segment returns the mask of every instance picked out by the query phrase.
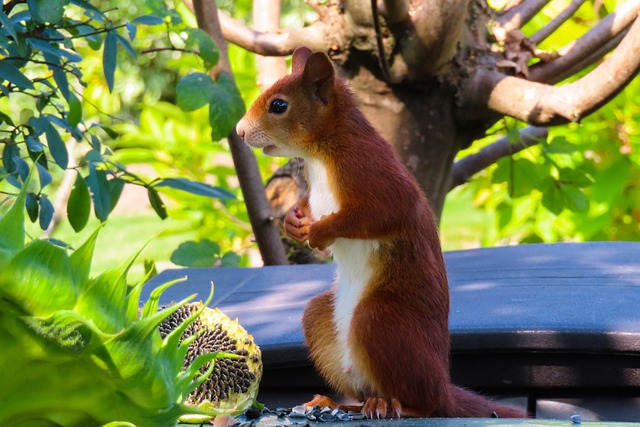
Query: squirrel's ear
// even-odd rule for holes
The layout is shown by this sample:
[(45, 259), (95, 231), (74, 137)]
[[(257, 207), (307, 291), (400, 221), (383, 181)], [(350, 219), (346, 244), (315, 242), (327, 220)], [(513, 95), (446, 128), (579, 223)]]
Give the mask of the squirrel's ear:
[(305, 47), (298, 47), (294, 52), (292, 58), (292, 73), (294, 74), (302, 72), (307, 61), (312, 52), (309, 48)]
[(313, 52), (308, 58), (304, 67), (303, 77), (307, 82), (315, 87), (315, 94), (325, 105), (328, 101), (330, 93), (333, 87), (335, 72), (333, 64), (327, 55), (323, 52)]

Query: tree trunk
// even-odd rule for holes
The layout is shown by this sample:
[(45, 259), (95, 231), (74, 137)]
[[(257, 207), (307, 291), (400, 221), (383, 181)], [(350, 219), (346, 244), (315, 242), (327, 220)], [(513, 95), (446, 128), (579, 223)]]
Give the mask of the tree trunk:
[(446, 195), (451, 187), (451, 170), (456, 153), (473, 140), (472, 132), (461, 128), (455, 121), (455, 90), (445, 83), (436, 81), (395, 85), (390, 85), (374, 74), (378, 68), (376, 64), (367, 64), (367, 57), (351, 55), (343, 67), (354, 91), (357, 95), (362, 109), (372, 123), (393, 146), (404, 162), (415, 176), (429, 199), (437, 217), (441, 215)]

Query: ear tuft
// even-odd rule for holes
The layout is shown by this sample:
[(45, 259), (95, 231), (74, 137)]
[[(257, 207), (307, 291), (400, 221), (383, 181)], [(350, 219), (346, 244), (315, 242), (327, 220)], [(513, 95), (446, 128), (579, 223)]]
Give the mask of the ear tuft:
[(294, 52), (292, 58), (292, 74), (301, 73), (304, 69), (305, 65), (309, 57), (313, 52), (309, 48), (305, 47), (298, 47)]
[(332, 62), (326, 53), (317, 51), (319, 52), (314, 52), (308, 57), (304, 66), (303, 76), (308, 83), (315, 86), (315, 94), (322, 102), (326, 104), (333, 86), (335, 74), (335, 70)]

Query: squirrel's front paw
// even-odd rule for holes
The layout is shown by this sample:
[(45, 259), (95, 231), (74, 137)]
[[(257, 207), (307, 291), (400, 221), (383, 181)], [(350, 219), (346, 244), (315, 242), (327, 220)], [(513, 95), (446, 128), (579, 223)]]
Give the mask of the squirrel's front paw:
[(288, 211), (284, 219), (284, 229), (287, 236), (301, 243), (306, 242), (309, 238), (309, 227), (311, 222), (304, 212), (299, 206), (296, 206)]
[(323, 250), (333, 243), (334, 239), (329, 237), (323, 232), (324, 228), (323, 227), (319, 227), (317, 223), (311, 224), (309, 228), (308, 241), (310, 247), (315, 248), (319, 250)]

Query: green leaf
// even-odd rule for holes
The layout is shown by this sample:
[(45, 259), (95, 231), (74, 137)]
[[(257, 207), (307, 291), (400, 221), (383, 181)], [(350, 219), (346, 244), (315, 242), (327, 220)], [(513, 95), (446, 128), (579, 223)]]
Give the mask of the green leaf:
[(61, 57), (48, 52), (43, 52), (44, 57), (48, 64), (47, 64), (53, 75), (54, 80), (58, 87), (64, 98), (69, 101), (70, 95), (69, 85), (65, 70), (61, 66)]
[(85, 0), (71, 0), (70, 2), (75, 5), (85, 10), (85, 15), (91, 19), (95, 20), (101, 23), (105, 23), (104, 22), (105, 15), (98, 9)]
[(16, 67), (7, 60), (0, 60), (0, 78), (8, 81), (18, 87), (22, 89), (35, 89), (33, 83)]
[(166, 208), (163, 202), (158, 193), (155, 189), (151, 187), (147, 187), (148, 197), (151, 205), (154, 210), (161, 219), (166, 219), (168, 215), (167, 216)]
[(82, 109), (82, 104), (76, 96), (70, 91), (67, 98), (69, 105), (69, 110), (67, 120), (72, 127), (77, 127), (82, 119), (83, 110)]
[(193, 73), (183, 77), (178, 83), (176, 87), (177, 99), (177, 105), (184, 111), (193, 111), (198, 109), (209, 103), (213, 100), (215, 84), (209, 75), (202, 73)]
[(555, 137), (549, 142), (544, 144), (543, 146), (546, 152), (551, 153), (572, 153), (577, 151), (577, 148), (572, 144), (564, 137), (558, 136), (560, 137)]
[(25, 140), (29, 151), (30, 151), (34, 153), (41, 153), (44, 149), (43, 145), (42, 144), (38, 139), (33, 137), (32, 135), (28, 135)]
[(90, 214), (91, 203), (89, 189), (83, 177), (79, 174), (77, 174), (74, 185), (71, 191), (67, 204), (67, 216), (71, 226), (77, 232), (81, 231), (87, 224)]
[(108, 181), (110, 190), (111, 200), (111, 212), (115, 208), (119, 200), (123, 190), (124, 186), (126, 183), (125, 181), (119, 178), (115, 178)]
[(48, 171), (42, 164), (38, 163), (35, 164), (37, 170), (40, 182), (40, 188), (42, 189), (44, 188), (52, 182), (52, 178), (50, 173)]
[(98, 227), (82, 245), (70, 255), (70, 260), (73, 272), (73, 279), (80, 294), (84, 291), (83, 287), (87, 285), (90, 275), (91, 264), (96, 243), (101, 227)]
[(575, 185), (576, 187), (583, 188), (593, 185), (594, 181), (593, 177), (583, 170), (576, 168), (560, 168), (559, 171), (559, 177), (561, 181)]
[(56, 43), (54, 42), (49, 42), (35, 38), (29, 38), (28, 42), (34, 49), (38, 49), (49, 54), (53, 55), (58, 58), (67, 58), (68, 62), (80, 62), (83, 58), (77, 52), (65, 49), (62, 49), (51, 43)]
[(0, 9), (0, 24), (2, 24), (2, 28), (6, 29), (7, 34), (15, 40), (18, 38), (16, 32), (15, 25), (4, 12)]
[(76, 290), (71, 281), (71, 265), (65, 250), (44, 240), (34, 240), (22, 250), (13, 257), (0, 274), (0, 280), (3, 284), (1, 291), (6, 298), (15, 302), (28, 314), (38, 316), (46, 316), (51, 314), (55, 311), (73, 308), (77, 298)]
[(68, 4), (68, 0), (27, 0), (31, 13), (36, 20), (40, 22), (44, 22), (57, 23), (62, 20), (64, 13), (64, 6)]
[(196, 29), (191, 32), (186, 42), (186, 48), (192, 48), (197, 46), (199, 55), (202, 59), (207, 70), (209, 70), (218, 63), (219, 57), (219, 52), (218, 48), (209, 35), (203, 29)]
[(30, 220), (33, 224), (38, 218), (39, 210), (38, 199), (36, 193), (28, 192), (26, 196), (25, 206)]
[(94, 209), (96, 217), (102, 222), (106, 221), (111, 210), (111, 197), (110, 188), (107, 180), (105, 171), (96, 169), (95, 164), (91, 163), (89, 165), (89, 174), (86, 179), (88, 186), (91, 191), (94, 204)]
[(134, 41), (137, 35), (137, 26), (134, 24), (130, 22), (126, 22), (125, 25), (127, 32), (131, 41)]
[(59, 167), (65, 171), (68, 166), (68, 152), (66, 147), (57, 130), (54, 126), (50, 124), (45, 131), (47, 138), (49, 149), (54, 160)]
[(227, 252), (222, 256), (221, 260), (220, 267), (237, 267), (241, 260), (241, 258), (237, 253), (229, 251), (231, 252)]
[(498, 167), (495, 170), (492, 177), (492, 182), (496, 183), (503, 182), (509, 182), (510, 196), (514, 198), (529, 195), (534, 188), (538, 188), (542, 172), (540, 166), (527, 159), (521, 158), (515, 159), (508, 157), (500, 159), (497, 163)]
[(224, 200), (235, 199), (235, 195), (232, 193), (222, 188), (211, 186), (207, 184), (193, 181), (183, 178), (165, 178), (154, 184), (153, 187), (168, 187), (176, 189), (198, 195), (220, 199)]
[(133, 59), (137, 59), (137, 54), (135, 50), (130, 43), (126, 38), (116, 33), (115, 34), (116, 38), (118, 41), (120, 45), (122, 45), (125, 50)]
[(118, 43), (115, 31), (109, 31), (106, 36), (103, 51), (103, 65), (105, 78), (110, 92), (113, 92), (115, 72), (117, 61), (117, 49)]
[(214, 88), (213, 98), (210, 104), (209, 117), (209, 122), (212, 127), (212, 140), (217, 141), (229, 135), (245, 112), (244, 103), (240, 94), (232, 78), (225, 74), (221, 74)]
[(152, 15), (142, 15), (135, 18), (134, 18), (132, 22), (139, 24), (150, 26), (160, 25), (164, 24), (164, 19), (160, 17)]
[(24, 208), (27, 191), (26, 190), (29, 178), (18, 195), (13, 204), (5, 214), (4, 216), (0, 217), (0, 272), (6, 263), (13, 254), (24, 247), (25, 241), (25, 231), (23, 226), (24, 222)]
[(170, 258), (171, 262), (177, 265), (191, 267), (213, 267), (220, 253), (220, 247), (218, 244), (207, 239), (203, 239), (197, 242), (189, 241), (180, 244), (179, 246), (173, 253)]
[(40, 210), (39, 217), (39, 221), (41, 229), (46, 230), (49, 226), (53, 218), (54, 208), (52, 204), (46, 195), (41, 194), (39, 200)]
[(584, 193), (578, 188), (572, 185), (565, 184), (561, 187), (563, 195), (563, 200), (566, 207), (570, 210), (576, 212), (586, 212), (588, 205), (588, 201)]
[(544, 207), (556, 215), (558, 215), (563, 211), (564, 207), (564, 197), (560, 188), (560, 184), (554, 179), (549, 177), (543, 181), (544, 185), (542, 189), (543, 194), (542, 201)]

